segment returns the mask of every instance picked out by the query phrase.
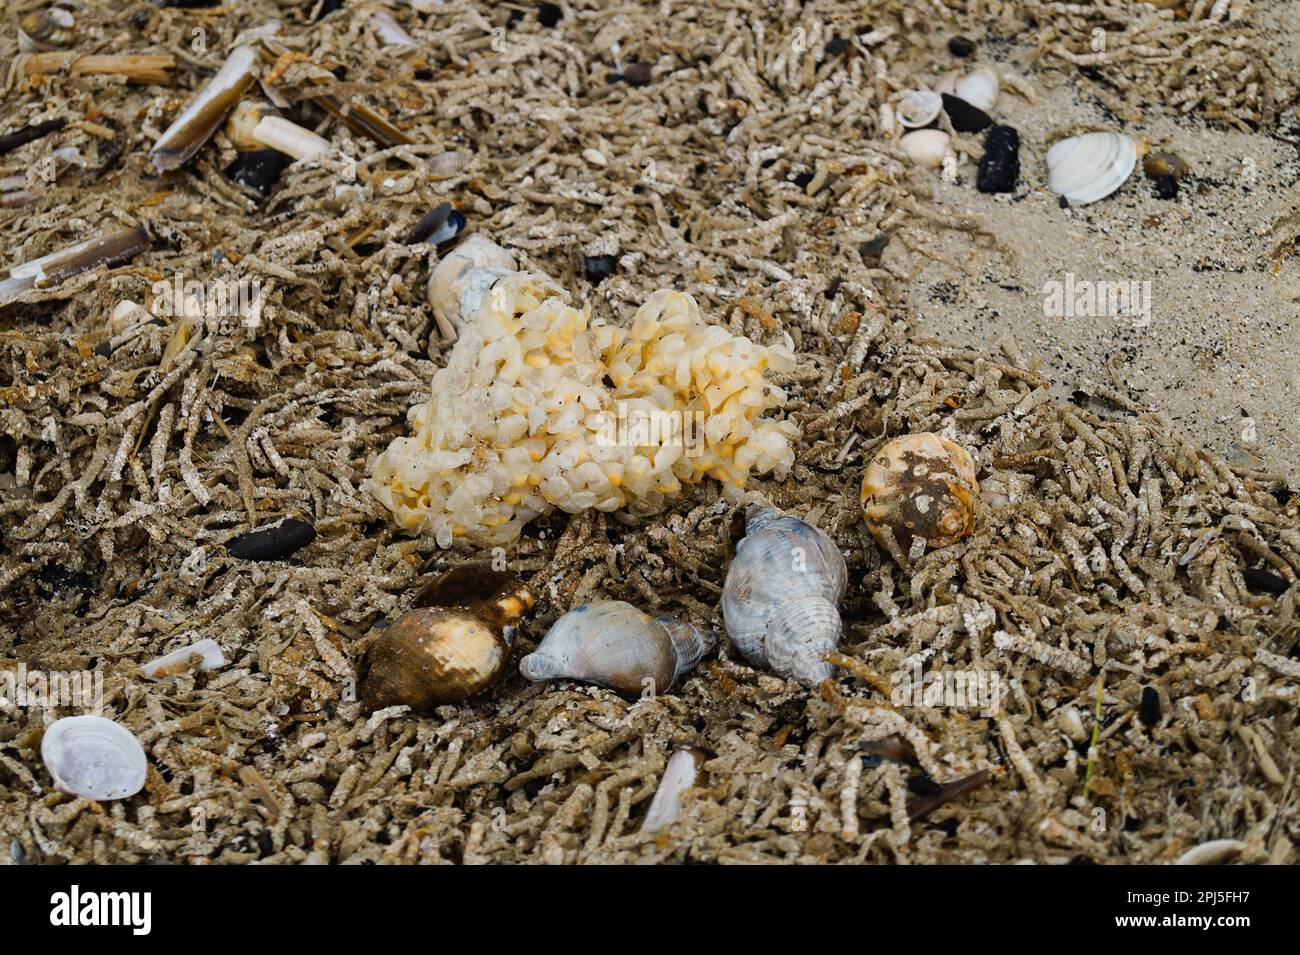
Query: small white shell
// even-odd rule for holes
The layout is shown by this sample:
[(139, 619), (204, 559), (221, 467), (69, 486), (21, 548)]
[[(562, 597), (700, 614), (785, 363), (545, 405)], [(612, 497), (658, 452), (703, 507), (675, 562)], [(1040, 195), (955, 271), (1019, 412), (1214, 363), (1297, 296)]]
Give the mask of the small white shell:
[(41, 746), (41, 756), (58, 789), (73, 795), (100, 801), (130, 798), (142, 789), (146, 777), (147, 761), (143, 748), (132, 732), (112, 720), (92, 715), (61, 718), (46, 729)]
[(440, 260), (430, 276), (428, 287), (428, 300), (434, 310), (451, 328), (458, 329), (477, 312), (488, 291), (497, 280), (519, 269), (514, 255), (482, 236), (476, 233), (468, 236)]
[(956, 83), (960, 76), (960, 71), (955, 69), (947, 72), (938, 78), (933, 85), (934, 91), (939, 94), (946, 93), (951, 95), (955, 95), (955, 91)]
[(746, 536), (740, 541), (725, 581), (721, 605), (726, 628), (736, 646), (749, 662), (767, 666), (780, 675), (812, 686), (833, 675), (833, 666), (823, 658), (837, 647), (843, 630), (838, 605), (847, 587), (847, 569), (842, 555), (827, 533), (773, 508), (751, 506), (746, 513)]
[(662, 777), (640, 829), (641, 833), (655, 833), (670, 825), (681, 813), (681, 795), (693, 786), (704, 755), (697, 750), (679, 749), (669, 759)]
[(188, 668), (190, 660), (195, 656), (200, 657), (199, 669), (206, 670), (216, 669), (225, 665), (226, 660), (220, 647), (213, 639), (203, 639), (150, 661), (141, 667), (141, 672), (146, 678), (157, 681), (169, 679)]
[(1052, 145), (1045, 158), (1049, 173), (1049, 187), (1053, 193), (1063, 197), (1072, 205), (1084, 205), (1106, 197), (1121, 187), (1133, 171), (1137, 157), (1136, 145), (1132, 138), (1122, 133), (1106, 132), (1094, 132), (1061, 140)]
[(991, 68), (981, 66), (955, 81), (953, 94), (970, 104), (984, 111), (990, 110), (997, 101), (999, 86), (997, 75)]
[(899, 145), (912, 161), (925, 168), (937, 168), (942, 165), (944, 158), (949, 152), (951, 138), (948, 133), (938, 129), (919, 129), (906, 134), (899, 141)]
[(895, 114), (900, 125), (911, 129), (915, 129), (927, 126), (937, 118), (943, 106), (942, 97), (937, 93), (927, 90), (914, 90), (900, 99), (895, 108)]

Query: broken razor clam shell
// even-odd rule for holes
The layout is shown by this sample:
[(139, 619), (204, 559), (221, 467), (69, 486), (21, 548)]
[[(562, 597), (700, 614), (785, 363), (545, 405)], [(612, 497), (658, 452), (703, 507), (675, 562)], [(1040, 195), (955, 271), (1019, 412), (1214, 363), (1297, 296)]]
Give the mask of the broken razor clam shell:
[(653, 834), (671, 825), (681, 815), (681, 795), (694, 786), (698, 773), (706, 754), (696, 749), (679, 749), (673, 753), (667, 763), (661, 780), (640, 829), (642, 833)]
[(476, 313), (489, 290), (500, 278), (518, 271), (518, 262), (512, 254), (479, 234), (471, 234), (438, 262), (429, 279), (427, 297), (443, 335), (451, 341), (456, 339), (459, 327)]
[(250, 151), (266, 148), (275, 149), (297, 160), (311, 159), (328, 151), (332, 147), (328, 140), (278, 115), (269, 103), (256, 100), (245, 100), (235, 107), (226, 126), (227, 135), (237, 150)]
[(226, 660), (220, 647), (213, 639), (202, 639), (150, 661), (141, 666), (141, 673), (150, 680), (161, 681), (171, 678), (189, 669), (191, 662), (195, 657), (199, 658), (199, 669), (204, 670), (216, 669), (225, 665)]
[(943, 108), (943, 101), (940, 95), (929, 90), (916, 90), (908, 93), (895, 105), (895, 116), (901, 125), (910, 129), (918, 129), (933, 123)]
[(101, 265), (112, 265), (130, 258), (147, 248), (150, 243), (149, 235), (143, 227), (138, 226), (92, 238), (11, 268), (9, 278), (0, 281), (0, 306), (5, 304), (30, 289), (55, 285), (66, 279)]
[(207, 141), (238, 102), (253, 80), (257, 56), (253, 46), (239, 46), (234, 49), (220, 69), (159, 138), (150, 153), (151, 162), (160, 174), (178, 168), (191, 158)]
[(1058, 141), (1048, 149), (1045, 159), (1048, 169), (1050, 190), (1072, 205), (1090, 204), (1112, 194), (1126, 182), (1136, 165), (1137, 151), (1135, 141), (1125, 134), (1112, 132), (1092, 132)]
[(141, 744), (132, 732), (113, 720), (93, 715), (85, 715), (58, 719), (46, 729), (41, 745), (41, 756), (57, 788), (72, 795), (99, 801), (123, 799), (133, 796), (143, 788), (147, 770), (147, 759)]

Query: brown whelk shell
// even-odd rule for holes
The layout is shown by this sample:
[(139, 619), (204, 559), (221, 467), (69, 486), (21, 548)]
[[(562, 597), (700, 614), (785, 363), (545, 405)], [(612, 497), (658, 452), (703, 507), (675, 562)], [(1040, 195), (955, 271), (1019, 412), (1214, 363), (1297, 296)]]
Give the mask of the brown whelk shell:
[(364, 712), (404, 704), (419, 712), (440, 704), (460, 702), (484, 692), (502, 676), (509, 661), (516, 623), (534, 606), (535, 597), (516, 576), (470, 564), (451, 569), (424, 587), (416, 597), (412, 609), (401, 615), (365, 649), (360, 670), (360, 701)]
[(870, 462), (863, 479), (861, 498), (866, 523), (874, 536), (893, 553), (883, 533), (887, 529), (904, 553), (909, 553), (914, 538), (923, 538), (931, 548), (944, 547), (972, 533), (974, 528), (974, 510), (978, 489), (973, 459), (967, 451), (952, 441), (932, 433), (915, 433), (896, 438), (886, 443)]

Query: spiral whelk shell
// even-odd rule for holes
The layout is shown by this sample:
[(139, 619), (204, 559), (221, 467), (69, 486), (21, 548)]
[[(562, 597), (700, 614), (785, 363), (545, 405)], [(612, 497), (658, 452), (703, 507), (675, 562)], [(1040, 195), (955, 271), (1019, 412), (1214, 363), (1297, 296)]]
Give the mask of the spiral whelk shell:
[(531, 681), (571, 679), (600, 685), (629, 695), (665, 692), (717, 645), (717, 635), (668, 616), (651, 616), (623, 601), (600, 600), (574, 608), (557, 620), (534, 652), (521, 659), (520, 672)]
[(414, 608), (401, 615), (365, 649), (359, 676), (361, 709), (368, 712), (394, 705), (407, 705), (417, 712), (440, 704), (460, 702), (484, 692), (502, 676), (509, 661), (516, 624), (534, 604), (533, 594), (513, 575), (467, 565), (448, 571), (425, 587), (416, 597)]
[(968, 535), (974, 530), (974, 504), (978, 491), (974, 462), (967, 450), (947, 439), (932, 433), (916, 433), (893, 439), (880, 448), (868, 466), (863, 478), (861, 497), (865, 520), (872, 533), (887, 549), (892, 551), (884, 537), (885, 529), (905, 554), (910, 551), (914, 539), (923, 539), (931, 547), (944, 547)]
[(752, 663), (767, 666), (780, 675), (811, 686), (832, 676), (833, 669), (824, 656), (837, 647), (843, 631), (838, 606), (847, 586), (847, 568), (842, 554), (827, 533), (773, 508), (751, 506), (746, 513), (746, 535), (740, 542), (724, 583), (722, 609), (727, 632), (739, 650)]
[(41, 756), (58, 789), (76, 796), (101, 801), (130, 798), (143, 788), (147, 770), (147, 760), (141, 744), (132, 732), (113, 720), (93, 715), (60, 718), (46, 729), (41, 744)]
[(1126, 182), (1136, 165), (1137, 151), (1135, 141), (1125, 134), (1110, 132), (1093, 132), (1057, 141), (1048, 149), (1045, 160), (1049, 173), (1049, 189), (1072, 205), (1083, 205), (1097, 201), (1115, 192)]
[(75, 39), (75, 18), (71, 11), (59, 6), (54, 6), (33, 11), (21, 19), (18, 29), (18, 37), (20, 52), (28, 53), (47, 52), (69, 47)]

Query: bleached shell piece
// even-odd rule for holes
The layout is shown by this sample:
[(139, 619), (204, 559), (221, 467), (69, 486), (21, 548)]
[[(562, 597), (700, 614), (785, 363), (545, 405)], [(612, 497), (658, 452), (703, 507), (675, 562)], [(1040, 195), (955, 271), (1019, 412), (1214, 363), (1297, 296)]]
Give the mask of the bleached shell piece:
[(478, 311), (488, 291), (497, 280), (518, 270), (518, 263), (513, 255), (490, 240), (478, 234), (470, 234), (439, 261), (430, 278), (428, 296), (432, 308), (458, 329)]
[(46, 729), (41, 746), (41, 756), (58, 789), (73, 795), (100, 801), (130, 798), (143, 788), (147, 770), (147, 760), (141, 744), (131, 731), (112, 720), (91, 715), (58, 719)]
[(188, 669), (192, 658), (196, 656), (200, 658), (199, 670), (214, 670), (225, 665), (226, 659), (219, 645), (213, 639), (201, 639), (187, 646), (171, 652), (142, 665), (141, 672), (147, 678), (158, 681), (168, 679)]
[(953, 94), (973, 106), (986, 111), (993, 107), (998, 98), (999, 84), (996, 72), (988, 67), (980, 66), (958, 79), (953, 84)]
[(943, 107), (942, 97), (937, 93), (927, 90), (915, 90), (908, 93), (900, 99), (895, 108), (895, 115), (901, 125), (910, 129), (915, 129), (927, 126), (937, 118)]
[(900, 147), (913, 162), (925, 168), (937, 168), (942, 165), (945, 156), (949, 153), (951, 138), (947, 132), (937, 129), (919, 129), (908, 133), (899, 140)]
[(833, 675), (833, 667), (823, 657), (838, 646), (843, 630), (838, 607), (847, 586), (847, 569), (843, 556), (827, 533), (773, 508), (751, 506), (746, 513), (746, 535), (739, 543), (724, 584), (721, 604), (726, 629), (735, 645), (750, 663), (769, 667), (778, 674), (812, 686)]
[(593, 683), (627, 694), (639, 694), (648, 688), (655, 692), (665, 692), (717, 645), (717, 635), (666, 616), (651, 617), (624, 601), (597, 601), (573, 609), (556, 621), (535, 651), (521, 659), (520, 672), (534, 682), (558, 679), (571, 679)]
[(1119, 189), (1132, 173), (1137, 161), (1136, 142), (1126, 134), (1112, 132), (1094, 132), (1058, 141), (1049, 148), (1045, 158), (1049, 176), (1049, 187), (1053, 193), (1063, 197), (1072, 205), (1082, 205), (1098, 201)]
[(679, 749), (669, 759), (640, 829), (641, 833), (655, 833), (671, 825), (681, 815), (681, 795), (694, 786), (704, 755), (699, 750)]

